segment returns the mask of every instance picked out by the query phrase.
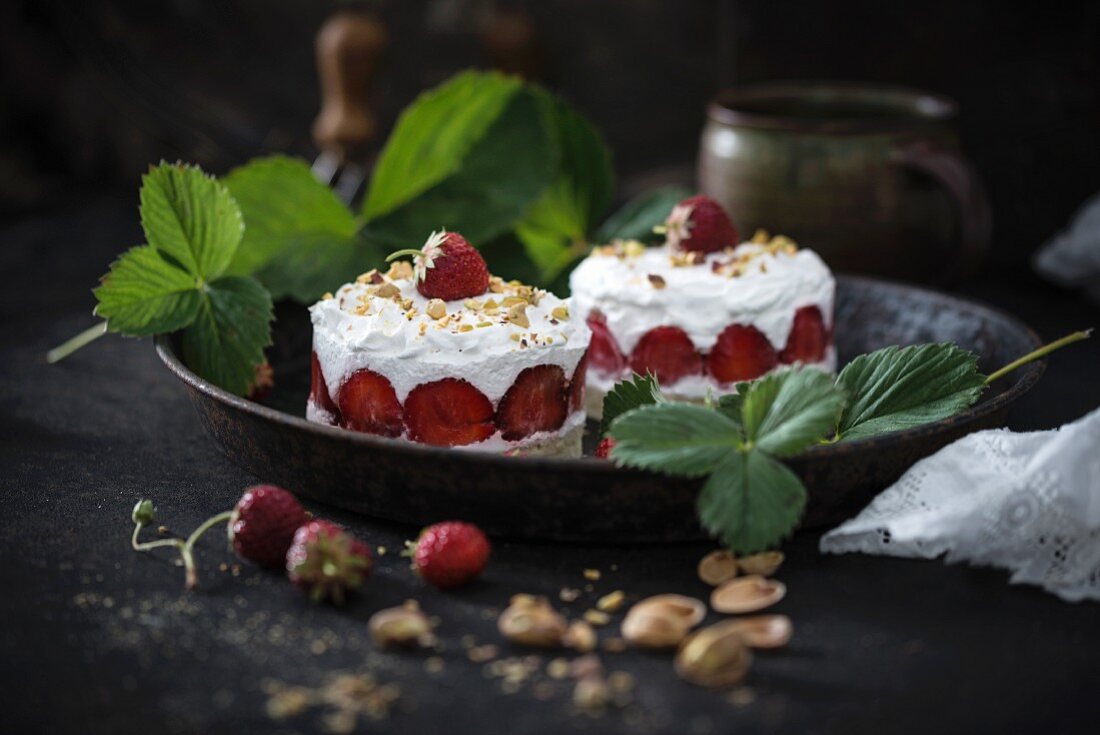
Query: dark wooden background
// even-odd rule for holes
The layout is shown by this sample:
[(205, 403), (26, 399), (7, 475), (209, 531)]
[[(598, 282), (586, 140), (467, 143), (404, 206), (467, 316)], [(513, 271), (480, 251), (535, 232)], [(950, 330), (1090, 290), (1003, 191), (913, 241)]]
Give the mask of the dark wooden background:
[[(519, 0), (380, 0), (368, 3), (389, 24), (391, 40), (378, 82), (378, 106), (383, 132), (414, 94), (461, 68), (488, 63), (478, 35), (493, 14), (519, 7), (533, 18), (542, 52), (542, 79), (595, 118), (614, 150), (617, 170), (628, 183), (673, 166), (687, 172), (694, 159), (706, 99), (729, 84), (776, 79), (840, 79), (900, 83), (945, 92), (961, 101), (961, 137), (987, 182), (997, 219), (992, 267), (1024, 267), (1028, 253), (1059, 227), (1085, 198), (1100, 188), (1100, 3), (1077, 0), (1039, 4), (937, 1), (885, 3), (868, 0)], [(164, 157), (194, 160), (218, 172), (265, 151), (286, 150), (312, 156), (309, 127), (319, 102), (311, 49), (315, 29), (341, 3), (257, 0), (8, 0), (0, 9), (0, 217), (49, 206), (86, 189), (132, 191), (147, 163)]]

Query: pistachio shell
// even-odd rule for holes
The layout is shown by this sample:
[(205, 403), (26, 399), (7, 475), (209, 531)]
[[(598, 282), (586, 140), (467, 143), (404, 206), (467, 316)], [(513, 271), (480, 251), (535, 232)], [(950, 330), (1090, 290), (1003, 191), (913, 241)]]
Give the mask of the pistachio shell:
[(383, 646), (394, 646), (431, 645), (434, 641), (432, 622), (420, 609), (415, 601), (409, 600), (402, 606), (380, 610), (372, 615), (368, 622), (368, 629), (376, 643)]
[(701, 600), (683, 595), (669, 593), (653, 596), (644, 599), (634, 605), (631, 610), (645, 610), (650, 608), (659, 609), (673, 616), (686, 621), (689, 627), (693, 627), (702, 621), (706, 614), (706, 606)]
[(793, 627), (789, 617), (782, 615), (760, 615), (727, 621), (732, 629), (737, 630), (741, 635), (746, 645), (752, 648), (765, 649), (779, 648), (785, 646), (791, 639), (793, 632)]
[(564, 618), (552, 608), (546, 598), (521, 594), (513, 597), (511, 605), (503, 611), (498, 621), (498, 629), (504, 637), (513, 642), (538, 647), (559, 647), (567, 630), (567, 624)]
[(776, 572), (784, 561), (785, 557), (783, 553), (779, 551), (768, 551), (740, 558), (737, 562), (739, 569), (746, 574), (755, 574), (765, 576), (770, 576)]
[(769, 580), (757, 574), (730, 580), (713, 590), (710, 600), (712, 609), (724, 613), (749, 613), (766, 608), (776, 603), (784, 597), (786, 590), (785, 585), (776, 580)]
[(684, 641), (675, 657), (674, 668), (681, 677), (698, 685), (715, 688), (731, 686), (740, 682), (744, 677), (751, 663), (752, 655), (743, 638), (741, 632), (731, 625), (740, 621), (724, 621), (695, 632)]
[(738, 561), (729, 550), (716, 550), (709, 553), (700, 560), (697, 570), (699, 578), (705, 583), (712, 586), (716, 586), (736, 576), (738, 572)]
[(676, 646), (696, 624), (702, 621), (706, 613), (706, 607), (700, 600), (676, 594), (665, 594), (647, 598), (634, 605), (627, 613), (620, 628), (624, 639), (636, 646), (648, 648), (667, 648)]

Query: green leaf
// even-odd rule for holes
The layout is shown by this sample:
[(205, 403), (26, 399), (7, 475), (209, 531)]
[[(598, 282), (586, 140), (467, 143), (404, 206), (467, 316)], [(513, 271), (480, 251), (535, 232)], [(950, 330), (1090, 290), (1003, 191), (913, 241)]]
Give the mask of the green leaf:
[(648, 373), (644, 376), (634, 373), (631, 378), (618, 382), (604, 397), (602, 407), (602, 417), (600, 429), (601, 438), (607, 433), (612, 422), (621, 415), (640, 406), (656, 404), (664, 400), (656, 377)]
[(164, 257), (161, 253), (151, 246), (145, 245), (132, 248), (124, 253), (114, 262), (94, 293), (98, 301), (95, 314), (107, 320), (107, 330), (138, 337), (174, 331), (191, 323), (198, 312), (201, 301), (195, 277)]
[(771, 374), (751, 383), (744, 392), (741, 408), (746, 441), (773, 455), (790, 456), (823, 439), (834, 427), (844, 403), (844, 396), (827, 373), (813, 367), (799, 367)]
[[(354, 216), (329, 188), (318, 182), (305, 162), (299, 159), (277, 155), (255, 159), (233, 170), (222, 180), (242, 211), (245, 224), (243, 239), (228, 269), (229, 274), (250, 275), (269, 263), (276, 269), (281, 265), (281, 257), (273, 262), (273, 258), (317, 244), (336, 246), (340, 243), (352, 248), (358, 225)], [(299, 254), (299, 260), (318, 259), (326, 254), (311, 255)], [(331, 281), (313, 297), (339, 284)], [(366, 269), (365, 264), (358, 272)]]
[(711, 533), (717, 536), (736, 554), (749, 554), (772, 548), (792, 532), (800, 519), (808, 497), (801, 480), (788, 468), (759, 449), (753, 449), (746, 452), (730, 451), (721, 461), (703, 486), (697, 501), (697, 510), (702, 525)]
[(240, 209), (225, 187), (196, 167), (182, 164), (169, 164), (163, 162), (144, 176), (140, 194), (141, 220), (148, 244), (175, 260), (190, 273), (205, 280), (213, 280), (224, 272), (234, 256), (242, 236), (243, 226)]
[[(550, 183), (555, 173), (556, 152), (534, 95), (523, 91), (511, 96), (503, 110), (475, 144), (468, 150), (459, 167), (446, 178), (394, 209), (369, 221), (363, 232), (371, 240), (390, 247), (420, 247), (432, 229), (444, 228), (460, 232), (476, 246), (508, 231)], [(434, 134), (442, 136), (447, 132), (447, 120), (435, 122)]]
[[(468, 71), (459, 74), (439, 87), (424, 93), (401, 114), (377, 162), (363, 206), (363, 214), (370, 221), (395, 211), (462, 170), (469, 156), (485, 138), (508, 104), (522, 87), (522, 82), (517, 78), (494, 73)], [(443, 226), (458, 230), (457, 222), (422, 223), (423, 237), (434, 227)]]
[(616, 443), (611, 456), (624, 465), (663, 472), (674, 475), (701, 476), (710, 473), (725, 455), (741, 445), (741, 432), (736, 423), (716, 411), (698, 405), (668, 402), (636, 408), (618, 417), (611, 423), (610, 432)]
[(383, 249), (359, 236), (344, 238), (321, 233), (304, 233), (299, 236), (287, 239), (285, 246), (274, 260), (258, 272), (257, 276), (276, 300), (288, 296), (303, 304), (311, 304), (320, 298), (322, 294), (352, 280), (370, 267), (383, 263), (386, 253)]
[(614, 179), (610, 153), (600, 134), (590, 121), (556, 97), (542, 91), (538, 93), (549, 128), (560, 151), (559, 170), (553, 182), (535, 203), (516, 227), (516, 232), (531, 258), (539, 268), (544, 282), (549, 282), (572, 262), (588, 252), (588, 235), (610, 203), (613, 195)]
[(184, 360), (188, 366), (203, 378), (237, 395), (246, 395), (255, 376), (255, 368), (264, 361), (263, 349), (271, 343), (270, 323), (273, 319), (273, 306), (268, 292), (252, 277), (228, 276), (208, 284), (203, 290), (201, 304), (197, 317), (182, 333), (182, 349)]
[(736, 392), (725, 394), (719, 397), (715, 407), (718, 411), (725, 415), (735, 422), (741, 427), (743, 419), (742, 410), (744, 398), (744, 394), (751, 383), (746, 381), (738, 383), (733, 387)]
[(662, 240), (663, 236), (653, 233), (653, 227), (662, 223), (666, 220), (674, 205), (692, 194), (691, 190), (680, 186), (667, 186), (644, 192), (632, 199), (606, 219), (596, 232), (594, 240), (598, 243), (606, 243), (613, 239), (636, 239), (651, 244)]
[(856, 358), (843, 369), (836, 382), (847, 394), (848, 404), (841, 416), (837, 433), (840, 439), (854, 439), (909, 428), (951, 416), (975, 403), (985, 388), (984, 377), (977, 369), (977, 356), (950, 343), (939, 343), (900, 348), (892, 346)]

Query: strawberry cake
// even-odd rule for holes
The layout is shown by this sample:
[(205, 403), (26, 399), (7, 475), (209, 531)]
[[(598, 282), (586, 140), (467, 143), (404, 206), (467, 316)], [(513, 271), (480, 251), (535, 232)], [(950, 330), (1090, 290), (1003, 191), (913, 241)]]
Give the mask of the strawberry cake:
[(585, 418), (586, 354), (591, 334), (583, 319), (571, 315), (568, 303), (543, 290), (490, 275), (482, 257), (460, 234), (444, 232), (433, 233), (421, 250), (400, 251), (389, 258), (412, 254), (414, 261), (395, 261), (386, 273), (370, 270), (310, 307), (313, 330), (312, 381), (306, 416), (312, 421), (423, 444), (504, 452), (579, 456)]
[(726, 212), (712, 199), (696, 195), (676, 205), (662, 229), (667, 241), (660, 247), (647, 247), (633, 240), (596, 248), (571, 274), (572, 305), (579, 318), (585, 319), (593, 334), (589, 354), (588, 415), (599, 417), (605, 392), (633, 372), (655, 374), (667, 397), (699, 402), (709, 394), (729, 392), (737, 382), (754, 379), (790, 364), (814, 365), (830, 371), (835, 369), (832, 328), (835, 281), (827, 265), (811, 250), (798, 248), (791, 240), (760, 231), (748, 242), (742, 243)]

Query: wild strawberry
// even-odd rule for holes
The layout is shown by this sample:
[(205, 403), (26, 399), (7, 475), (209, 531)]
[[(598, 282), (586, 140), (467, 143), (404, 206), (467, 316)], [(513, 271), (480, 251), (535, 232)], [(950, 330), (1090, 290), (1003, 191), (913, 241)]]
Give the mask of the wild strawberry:
[(586, 388), (586, 376), (589, 357), (587, 350), (581, 360), (576, 367), (570, 380), (570, 392), (569, 411), (574, 412), (581, 409), (584, 405)]
[(388, 256), (387, 261), (406, 255), (413, 255), (418, 292), (426, 298), (437, 298), (447, 301), (476, 297), (486, 292), (489, 284), (489, 275), (486, 263), (478, 251), (459, 233), (442, 231), (432, 233), (420, 250), (410, 249), (400, 250)]
[(308, 521), (308, 514), (291, 493), (275, 485), (258, 485), (247, 489), (238, 501), (228, 522), (229, 538), (237, 554), (242, 558), (268, 568), (284, 566), (287, 552), (299, 527)]
[(672, 326), (660, 326), (649, 331), (641, 338), (631, 354), (631, 369), (642, 376), (651, 371), (656, 377), (661, 385), (671, 385), (686, 376), (700, 374), (702, 370), (702, 359), (688, 336), (682, 329)]
[(369, 547), (353, 536), (338, 524), (324, 520), (313, 520), (299, 527), (294, 535), (292, 544), (286, 554), (285, 561), (288, 577), (294, 584), (306, 591), (315, 602), (328, 600), (342, 605), (348, 592), (359, 588), (369, 573), (372, 562)]
[(321, 370), (318, 358), (315, 352), (311, 352), (311, 382), (310, 397), (314, 404), (320, 408), (337, 417), (337, 422), (339, 422), (339, 410), (331, 397)]
[(808, 363), (815, 363), (823, 360), (827, 350), (829, 338), (821, 312), (817, 306), (807, 306), (796, 310), (793, 324), (785, 347), (779, 355), (779, 360), (785, 364), (797, 362)]
[(592, 365), (601, 376), (618, 376), (626, 369), (626, 360), (614, 337), (611, 333), (602, 315), (597, 312), (592, 312), (587, 318), (586, 322), (592, 333), (588, 353)]
[(775, 367), (778, 361), (776, 352), (767, 337), (754, 327), (736, 324), (727, 327), (719, 336), (716, 343), (707, 357), (707, 367), (710, 374), (721, 383), (752, 380), (765, 374)]
[(554, 365), (538, 365), (522, 371), (500, 401), (496, 414), (496, 421), (502, 433), (502, 438), (509, 441), (515, 441), (539, 432), (556, 430), (564, 423), (567, 413), (567, 400), (565, 378), (561, 367)]
[(614, 439), (610, 436), (606, 436), (601, 439), (595, 451), (594, 456), (603, 459), (609, 459), (611, 450), (613, 449), (616, 443)]
[(457, 521), (448, 521), (435, 524), (423, 530), (415, 543), (407, 542), (408, 550), (406, 554), (412, 557), (414, 570), (425, 580), (441, 589), (452, 589), (468, 583), (478, 576), (486, 566), (491, 550), (490, 544), (483, 532), (473, 524)]
[(409, 394), (405, 402), (404, 415), (409, 437), (415, 441), (440, 446), (455, 446), (475, 443), (490, 437), (495, 431), (493, 406), (486, 396), (465, 380), (446, 378), (441, 380), (416, 386)]
[(669, 247), (683, 251), (709, 253), (736, 246), (739, 241), (739, 235), (725, 210), (718, 202), (704, 195), (697, 195), (683, 200), (676, 205), (665, 222), (666, 241)]
[(375, 372), (365, 369), (361, 369), (352, 374), (341, 387), (338, 395), (339, 411), (344, 426), (353, 430), (392, 437), (400, 436), (404, 430), (402, 407), (389, 380)]

